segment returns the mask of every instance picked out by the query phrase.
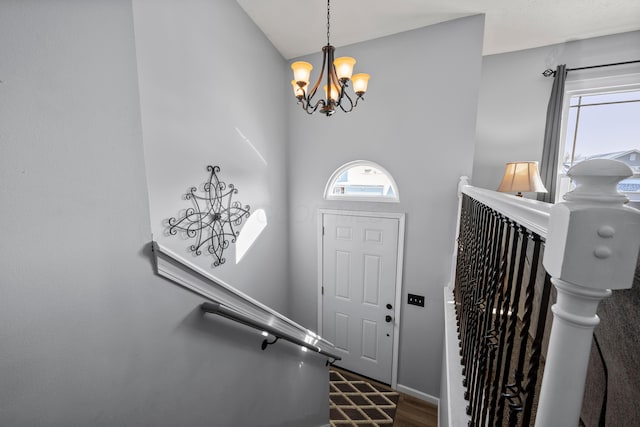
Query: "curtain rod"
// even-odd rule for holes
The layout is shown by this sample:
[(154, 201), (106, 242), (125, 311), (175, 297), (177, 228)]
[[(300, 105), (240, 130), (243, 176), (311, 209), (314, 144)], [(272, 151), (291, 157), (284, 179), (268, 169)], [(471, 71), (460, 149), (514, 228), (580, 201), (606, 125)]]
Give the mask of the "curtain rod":
[[(631, 61), (621, 62), (605, 64), (590, 66), (571, 68), (566, 69), (567, 72), (581, 70), (597, 68), (613, 66), (623, 65), (635, 63), (640, 63), (640, 60), (633, 60)], [(551, 69), (546, 69), (542, 74), (543, 76), (548, 77), (556, 74), (556, 71)]]

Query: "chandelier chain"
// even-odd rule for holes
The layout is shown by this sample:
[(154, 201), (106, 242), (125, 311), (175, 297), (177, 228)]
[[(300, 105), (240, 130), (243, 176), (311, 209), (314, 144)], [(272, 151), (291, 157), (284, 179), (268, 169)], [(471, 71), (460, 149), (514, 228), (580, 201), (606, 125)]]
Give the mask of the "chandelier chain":
[(330, 0), (328, 0), (327, 3), (327, 45), (330, 45)]

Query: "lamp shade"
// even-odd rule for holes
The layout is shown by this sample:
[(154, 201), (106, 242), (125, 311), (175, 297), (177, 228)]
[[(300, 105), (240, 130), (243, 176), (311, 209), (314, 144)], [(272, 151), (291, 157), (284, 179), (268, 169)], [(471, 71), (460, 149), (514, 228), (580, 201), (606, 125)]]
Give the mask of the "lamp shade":
[(504, 175), (497, 191), (502, 192), (542, 192), (546, 193), (547, 191), (543, 184), (539, 174), (537, 161), (528, 161), (524, 162), (511, 162), (506, 164)]
[(349, 57), (341, 57), (334, 60), (334, 64), (336, 71), (338, 79), (343, 80), (349, 80), (351, 77), (353, 72), (353, 68), (356, 62), (355, 58)]
[(366, 92), (370, 75), (365, 73), (360, 73), (352, 76), (353, 87), (355, 92), (360, 96)]
[(302, 61), (292, 63), (291, 65), (294, 75), (294, 80), (296, 83), (300, 82), (304, 82), (303, 86), (308, 84), (310, 80), (310, 74), (313, 67), (310, 63)]

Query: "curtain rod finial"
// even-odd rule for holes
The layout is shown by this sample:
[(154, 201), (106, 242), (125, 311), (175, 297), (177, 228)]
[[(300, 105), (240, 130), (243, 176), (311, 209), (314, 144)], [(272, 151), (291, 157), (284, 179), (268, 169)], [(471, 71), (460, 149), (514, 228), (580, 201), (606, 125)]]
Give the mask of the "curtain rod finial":
[(548, 77), (554, 75), (555, 75), (556, 72), (554, 70), (550, 69), (546, 69), (542, 74), (543, 76)]

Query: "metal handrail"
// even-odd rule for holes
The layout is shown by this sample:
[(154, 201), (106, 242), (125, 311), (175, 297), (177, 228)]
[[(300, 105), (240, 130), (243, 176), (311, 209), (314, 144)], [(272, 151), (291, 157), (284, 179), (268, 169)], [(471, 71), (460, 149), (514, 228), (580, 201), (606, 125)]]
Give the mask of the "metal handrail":
[(266, 338), (262, 344), (263, 351), (269, 345), (274, 343), (281, 338), (316, 352), (322, 355), (326, 356), (334, 361), (341, 360), (341, 357), (326, 351), (316, 345), (320, 338), (316, 336), (308, 335), (310, 343), (300, 339), (274, 327), (237, 311), (219, 302), (205, 302), (200, 305), (201, 310), (207, 313), (216, 314), (253, 328), (264, 331), (274, 336), (276, 340), (269, 342)]
[[(263, 349), (277, 341), (281, 337), (285, 337), (290, 341), (302, 345), (306, 344), (305, 349), (310, 348), (315, 352), (321, 353), (332, 359), (331, 363), (341, 358), (327, 352), (333, 350), (334, 345), (320, 336), (269, 307), (250, 297), (239, 290), (220, 280), (201, 268), (187, 261), (172, 251), (157, 242), (153, 242), (153, 251), (156, 270), (159, 275), (195, 293), (206, 300), (223, 306), (222, 310), (230, 311), (230, 318), (249, 320), (244, 324), (267, 332), (271, 332), (274, 337), (272, 341), (264, 340)], [(318, 352), (318, 346), (322, 351)]]

